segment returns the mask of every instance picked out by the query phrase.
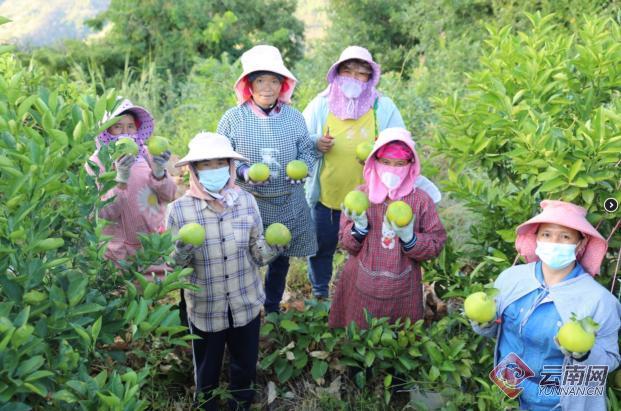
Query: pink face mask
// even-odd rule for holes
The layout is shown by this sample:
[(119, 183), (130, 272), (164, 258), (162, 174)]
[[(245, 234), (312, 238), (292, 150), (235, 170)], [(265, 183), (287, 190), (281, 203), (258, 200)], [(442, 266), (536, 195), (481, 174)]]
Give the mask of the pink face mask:
[(378, 162), (376, 165), (376, 171), (381, 181), (385, 187), (389, 190), (389, 193), (399, 188), (408, 175), (410, 170), (410, 165), (398, 167), (394, 166), (385, 165)]

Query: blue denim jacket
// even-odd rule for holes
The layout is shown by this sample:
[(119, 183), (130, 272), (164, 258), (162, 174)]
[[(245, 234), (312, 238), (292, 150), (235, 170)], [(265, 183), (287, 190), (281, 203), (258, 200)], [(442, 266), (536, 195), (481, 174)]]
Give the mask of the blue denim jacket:
[[(549, 296), (549, 290), (544, 281), (540, 261), (535, 266), (535, 275), (540, 284), (538, 288), (525, 295), (507, 307), (502, 316), (503, 331), (499, 341), (499, 357), (503, 358), (513, 351), (536, 373), (535, 377), (524, 380), (520, 385), (524, 390), (518, 397), (523, 408), (536, 411), (553, 409), (560, 401), (559, 395), (540, 396), (538, 390), (543, 365), (553, 365), (562, 366), (564, 357), (554, 342), (554, 338), (562, 324), (560, 316)], [(584, 273), (583, 267), (578, 264), (564, 279), (564, 282)]]
[[(579, 272), (576, 276), (548, 288), (547, 298), (551, 301), (562, 323), (569, 321), (574, 312), (579, 319), (590, 315), (600, 326), (595, 343), (588, 357), (580, 363), (568, 356), (563, 357), (563, 365), (579, 364), (590, 365), (607, 365), (610, 374), (619, 364), (620, 360), (618, 341), (618, 332), (621, 325), (621, 305), (615, 297), (588, 274)], [(537, 262), (512, 267), (502, 272), (494, 284), (500, 291), (496, 298), (497, 308), (497, 317), (504, 319), (505, 315), (511, 315), (511, 310), (506, 310), (515, 302), (542, 287), (536, 272)], [(561, 396), (559, 405), (555, 409), (575, 411), (606, 411), (606, 400), (603, 396)], [(503, 341), (506, 330), (505, 324), (498, 326), (495, 322), (492, 326), (484, 328), (474, 326), (474, 332), (489, 337), (496, 337), (495, 364), (502, 360), (499, 341)], [(544, 320), (554, 325), (557, 320), (552, 318)]]

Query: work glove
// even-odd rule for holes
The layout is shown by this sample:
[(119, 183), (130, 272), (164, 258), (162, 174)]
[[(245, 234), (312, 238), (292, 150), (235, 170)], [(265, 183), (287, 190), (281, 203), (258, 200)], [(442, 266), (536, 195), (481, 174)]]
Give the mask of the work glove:
[(384, 216), (384, 220), (383, 224), (387, 226), (388, 229), (394, 232), (397, 237), (399, 237), (402, 242), (408, 244), (413, 238), (414, 234), (413, 229), (415, 220), (415, 216), (406, 226), (402, 227), (397, 226), (396, 224), (388, 220), (386, 216)]
[(152, 162), (151, 166), (153, 175), (158, 179), (163, 178), (166, 172), (167, 164), (171, 156), (171, 152), (168, 150), (158, 156), (152, 156)]
[(189, 264), (192, 258), (193, 254), (197, 247), (191, 244), (185, 244), (180, 240), (175, 241), (175, 249), (173, 253), (172, 258), (175, 264), (179, 266), (185, 266)]
[(130, 170), (136, 159), (136, 157), (132, 155), (126, 155), (122, 156), (114, 162), (116, 170), (116, 176), (115, 181), (119, 183), (127, 183), (130, 175)]
[(352, 211), (345, 207), (341, 203), (341, 208), (346, 217), (350, 220), (354, 222), (354, 226), (357, 231), (364, 233), (368, 232), (368, 218), (366, 212), (362, 212), (360, 215)]
[(286, 179), (286, 181), (292, 185), (299, 185), (303, 184), (307, 181), (308, 177), (308, 176), (305, 177), (299, 180), (294, 180), (287, 176), (285, 179)]
[(495, 324), (495, 320), (493, 320), (483, 323), (479, 323), (473, 320), (469, 319), (468, 319), (471, 326), (472, 327), (478, 327), (482, 329), (488, 328), (489, 327)]

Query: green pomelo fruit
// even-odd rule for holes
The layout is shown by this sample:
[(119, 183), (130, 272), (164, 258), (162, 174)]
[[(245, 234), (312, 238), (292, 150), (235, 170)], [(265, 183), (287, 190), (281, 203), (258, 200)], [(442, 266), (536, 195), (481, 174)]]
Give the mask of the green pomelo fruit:
[(148, 139), (147, 147), (151, 155), (156, 156), (160, 155), (169, 149), (169, 144), (168, 140), (162, 137), (158, 136), (153, 136)]
[(344, 199), (343, 204), (347, 209), (359, 215), (366, 211), (369, 207), (369, 203), (368, 198), (366, 194), (360, 191), (355, 190), (350, 192), (346, 195)]
[(366, 161), (373, 149), (373, 144), (372, 144), (368, 142), (364, 142), (359, 144), (358, 144), (356, 148), (356, 154), (357, 158), (361, 161)]
[(585, 331), (578, 321), (567, 321), (559, 330), (557, 337), (560, 345), (567, 350), (571, 352), (581, 353), (588, 352), (593, 346), (595, 342), (595, 336), (593, 333)]
[(293, 160), (287, 164), (286, 168), (286, 172), (289, 177), (293, 180), (301, 180), (308, 175), (308, 169), (307, 164), (300, 160)]
[(386, 212), (386, 216), (388, 220), (394, 223), (399, 227), (403, 227), (410, 223), (413, 217), (412, 209), (408, 204), (403, 201), (395, 201), (389, 205)]
[(464, 302), (464, 310), (467, 317), (472, 320), (479, 323), (485, 323), (495, 319), (496, 315), (496, 305), (493, 299), (488, 296), (485, 292), (476, 292), (469, 295)]
[(183, 243), (190, 244), (196, 246), (201, 246), (204, 242), (206, 233), (204, 227), (197, 223), (190, 223), (183, 226), (179, 231), (179, 237)]
[(272, 223), (265, 231), (265, 241), (270, 245), (287, 246), (291, 240), (291, 234), (288, 228), (284, 225), (280, 223)]
[(267, 180), (270, 176), (270, 172), (269, 168), (266, 164), (262, 163), (257, 163), (252, 165), (248, 171), (248, 175), (251, 180), (255, 182), (263, 182)]

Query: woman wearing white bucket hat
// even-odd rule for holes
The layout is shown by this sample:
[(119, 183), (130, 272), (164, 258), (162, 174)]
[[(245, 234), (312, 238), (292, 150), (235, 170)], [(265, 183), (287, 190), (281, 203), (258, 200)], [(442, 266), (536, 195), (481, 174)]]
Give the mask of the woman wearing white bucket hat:
[(175, 234), (187, 223), (197, 223), (205, 227), (206, 237), (202, 245), (195, 246), (178, 241), (172, 257), (177, 265), (193, 267), (194, 271), (190, 278), (191, 283), (198, 286), (198, 290), (185, 290), (190, 331), (201, 338), (192, 341), (195, 371), (196, 393), (203, 393), (208, 401), (202, 405), (202, 409), (218, 409), (215, 400), (210, 398), (218, 385), (225, 344), (230, 354), (231, 379), (229, 386), (233, 393), (233, 409), (248, 409), (255, 395), (251, 387), (255, 379), (260, 323), (259, 315), (265, 296), (257, 266), (265, 264), (283, 250), (270, 248), (264, 241), (262, 220), (254, 197), (235, 186), (235, 161), (247, 161), (243, 156), (234, 151), (227, 137), (214, 133), (202, 132), (190, 141), (188, 154), (176, 163), (176, 167), (189, 166), (190, 187), (184, 195), (168, 206), (167, 227)]
[[(367, 49), (359, 46), (351, 46), (346, 48), (327, 72), (328, 87), (310, 102), (303, 113), (312, 139), (315, 143), (320, 157), (306, 188), (307, 200), (312, 210), (319, 248), (316, 254), (309, 257), (308, 274), (315, 296), (325, 298), (329, 296), (329, 285), (332, 275), (333, 257), (337, 247), (341, 205), (346, 194), (363, 183), (363, 165), (357, 160), (356, 149), (359, 144), (367, 142), (372, 145), (382, 130), (394, 127), (406, 128), (400, 113), (390, 98), (379, 93), (376, 88), (380, 80), (381, 69)], [(433, 183), (421, 175), (415, 182), (415, 186), (427, 192), (435, 203), (440, 202), (441, 193)]]
[(228, 110), (220, 120), (217, 131), (229, 138), (235, 150), (247, 158), (252, 163), (266, 163), (270, 169), (270, 177), (267, 183), (256, 184), (249, 177), (249, 165), (237, 162), (236, 172), (240, 186), (253, 194), (256, 198), (265, 227), (276, 222), (284, 224), (291, 231), (292, 239), (288, 250), (268, 266), (265, 285), (266, 291), (265, 311), (269, 313), (278, 311), (281, 299), (285, 288), (290, 256), (307, 256), (316, 253), (317, 244), (309, 209), (305, 199), (303, 179), (292, 181), (285, 175), (285, 168), (291, 161), (302, 160), (311, 171), (316, 163), (316, 151), (308, 133), (304, 119), (300, 112), (289, 105), (297, 80), (285, 66), (279, 51), (273, 46), (259, 45), (245, 52), (241, 58), (243, 72), (235, 84), (235, 91), (239, 105)]

